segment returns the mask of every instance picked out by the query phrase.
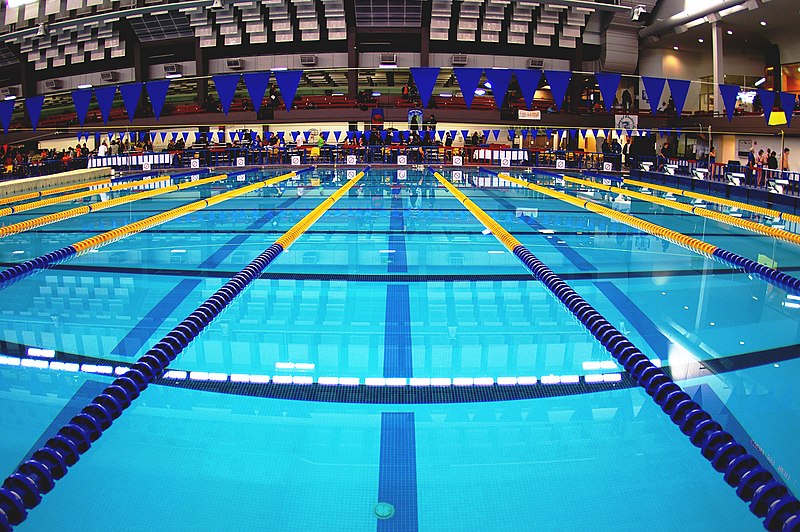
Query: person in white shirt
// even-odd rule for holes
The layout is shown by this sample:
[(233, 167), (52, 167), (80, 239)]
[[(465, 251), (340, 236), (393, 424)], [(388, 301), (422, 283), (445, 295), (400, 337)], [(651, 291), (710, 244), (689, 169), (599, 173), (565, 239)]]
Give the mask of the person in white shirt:
[(108, 150), (108, 146), (106, 141), (103, 141), (101, 145), (98, 147), (97, 154), (98, 157), (103, 157), (107, 155)]

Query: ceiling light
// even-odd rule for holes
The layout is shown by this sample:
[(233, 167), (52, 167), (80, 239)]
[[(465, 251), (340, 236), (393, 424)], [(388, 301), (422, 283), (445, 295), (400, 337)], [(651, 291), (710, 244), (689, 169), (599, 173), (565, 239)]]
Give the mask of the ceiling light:
[(395, 64), (390, 64), (382, 63), (378, 65), (380, 69), (395, 69), (399, 67)]
[(89, 89), (93, 87), (94, 86), (90, 83), (83, 83), (85, 84), (80, 84), (76, 87), (79, 89)]
[(491, 82), (487, 81), (483, 84), (485, 88), (490, 89), (492, 88)]
[(755, 86), (757, 87), (766, 82), (765, 78), (762, 77), (762, 78), (755, 82)]
[(440, 98), (441, 97), (445, 97), (449, 98), (452, 97), (452, 93), (442, 92), (444, 93), (439, 93)]
[(765, 21), (761, 21), (760, 24), (762, 26), (766, 26), (767, 24), (767, 22)]
[(729, 35), (733, 35), (733, 31), (731, 30), (727, 30), (726, 34), (727, 33)]
[(699, 43), (703, 43), (704, 41), (704, 39), (703, 38), (699, 38), (698, 41)]
[(474, 92), (475, 95), (482, 96), (486, 94), (486, 91), (483, 89), (476, 89)]
[[(40, 37), (45, 36), (48, 34), (48, 29), (46, 23), (42, 23), (38, 25), (36, 36)], [(9, 5), (10, 7), (10, 2)]]
[(181, 78), (183, 74), (179, 73), (174, 73), (172, 74), (166, 74), (165, 77), (167, 79), (174, 79)]
[(374, 97), (380, 97), (381, 95), (381, 93), (376, 91), (377, 92), (373, 92), (372, 95)]
[(7, 96), (6, 97), (5, 95), (4, 100), (9, 101), (16, 100), (17, 96), (13, 94)]
[(678, 49), (679, 51), (679, 47), (677, 46), (673, 46), (673, 49), (677, 51)]

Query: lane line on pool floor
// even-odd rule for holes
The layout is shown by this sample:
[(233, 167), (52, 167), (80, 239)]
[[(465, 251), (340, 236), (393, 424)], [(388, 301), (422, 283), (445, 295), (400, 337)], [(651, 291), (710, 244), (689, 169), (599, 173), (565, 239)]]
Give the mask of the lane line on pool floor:
[[(112, 354), (123, 356), (134, 356), (145, 344), (155, 332), (174, 311), (178, 308), (197, 286), (201, 284), (202, 279), (184, 279), (158, 302), (153, 307), (128, 333), (111, 351)], [(219, 265), (239, 247), (249, 239), (250, 235), (237, 235), (220, 247), (198, 266), (203, 269), (212, 269)], [(276, 210), (268, 212), (252, 223), (249, 227), (258, 228), (268, 223), (280, 212), (282, 206), (290, 205), (297, 201), (300, 197), (293, 197), (276, 206)]]
[(737, 495), (748, 504), (751, 512), (763, 521), (765, 527), (770, 530), (779, 530), (788, 523), (800, 524), (800, 502), (789, 493), (786, 486), (761, 466), (757, 458), (750, 453), (697, 403), (664, 371), (656, 366), (618, 330), (507, 231), (439, 173), (429, 166), (429, 171), (435, 175), (441, 184), (467, 208), (504, 246), (515, 254), (531, 272), (561, 302), (632, 376), (690, 440), (717, 471), (724, 473), (725, 481), (737, 490)]
[(147, 387), (163, 374), (173, 360), (238, 296), (257, 279), (259, 274), (287, 249), (339, 199), (370, 170), (368, 165), (311, 211), (240, 272), (218, 290), (152, 348), (90, 403), (37, 452), (44, 456), (43, 461), (27, 460), (0, 487), (0, 528), (18, 525), (27, 518), (27, 511), (40, 503), (42, 495), (48, 493), (78, 460)]

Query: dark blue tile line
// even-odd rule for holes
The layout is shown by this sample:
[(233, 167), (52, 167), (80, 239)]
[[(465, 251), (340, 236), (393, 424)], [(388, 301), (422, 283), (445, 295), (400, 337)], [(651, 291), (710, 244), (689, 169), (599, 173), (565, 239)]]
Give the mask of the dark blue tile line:
[(775, 479), (782, 479), (791, 493), (790, 481), (784, 468), (779, 464), (775, 464), (773, 459), (757, 443), (728, 408), (723, 401), (709, 385), (701, 384), (697, 386), (691, 386), (683, 389), (692, 397), (692, 400), (696, 402), (705, 410), (728, 432), (741, 444), (746, 448), (747, 452), (759, 459), (760, 465), (769, 471)]
[(378, 500), (382, 503), (390, 503), (394, 508), (394, 515), (387, 519), (378, 519), (377, 524), (377, 532), (416, 532), (418, 528), (417, 482), (414, 413), (400, 412), (382, 412)]
[[(199, 268), (215, 268), (225, 260), (228, 256), (253, 235), (236, 235), (225, 244), (217, 250), (202, 263), (200, 264)], [(284, 209), (290, 206), (297, 201), (300, 197), (293, 197), (283, 202), (270, 211), (261, 216), (245, 229), (249, 231), (257, 230), (262, 228), (273, 219)]]
[[(200, 283), (200, 279), (184, 279), (154, 306), (152, 310), (144, 317), (134, 327), (112, 351), (112, 353), (121, 356), (134, 356), (158, 328)], [(225, 244), (211, 254), (198, 268), (202, 269), (215, 268), (253, 235), (235, 235)], [(294, 197), (283, 202), (274, 209), (266, 213), (249, 225), (247, 229), (260, 229), (280, 213), (282, 208), (290, 206), (300, 198)]]
[[(596, 271), (595, 267), (576, 251), (566, 243), (553, 235), (545, 235), (541, 235), (562, 254), (566, 258), (571, 262), (581, 271)], [(497, 202), (510, 212), (516, 212), (516, 206), (496, 193), (488, 190), (486, 194)], [(547, 228), (539, 223), (536, 219), (529, 216), (522, 216), (520, 217), (529, 227), (538, 230)]]
[(413, 377), (413, 368), (411, 346), (410, 310), (409, 295), (409, 288), (407, 284), (388, 284), (387, 289), (385, 324), (385, 334), (383, 376), (387, 378), (396, 377), (408, 378)]
[(63, 427), (69, 420), (75, 416), (95, 397), (101, 393), (109, 383), (91, 380), (87, 380), (80, 387), (56, 416), (32, 446), (20, 463), (24, 462), (32, 457), (33, 453), (39, 449)]
[(111, 352), (114, 355), (130, 357), (135, 355), (143, 346), (152, 335), (202, 281), (201, 279), (185, 279), (180, 282), (151, 309), (129, 332)]
[(388, 244), (390, 250), (395, 250), (395, 253), (389, 253), (388, 273), (403, 273), (407, 272), (407, 262), (405, 238), (404, 230), (405, 226), (403, 211), (403, 200), (398, 196), (394, 196), (391, 201), (390, 225), (389, 229), (394, 232), (390, 234)]
[(662, 333), (651, 319), (625, 294), (613, 283), (608, 281), (594, 282), (594, 284), (605, 296), (623, 315), (628, 322), (642, 337), (653, 350), (656, 355), (661, 358), (667, 358), (671, 341)]

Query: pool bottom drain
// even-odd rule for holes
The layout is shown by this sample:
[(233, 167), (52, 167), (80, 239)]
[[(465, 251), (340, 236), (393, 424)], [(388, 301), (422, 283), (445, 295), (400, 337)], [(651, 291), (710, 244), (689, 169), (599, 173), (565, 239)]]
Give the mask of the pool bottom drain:
[(374, 512), (378, 519), (388, 519), (394, 516), (395, 510), (392, 504), (382, 502), (378, 502), (374, 508)]

